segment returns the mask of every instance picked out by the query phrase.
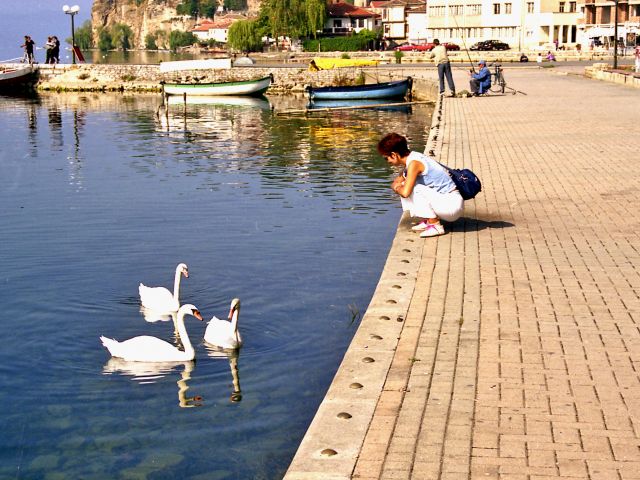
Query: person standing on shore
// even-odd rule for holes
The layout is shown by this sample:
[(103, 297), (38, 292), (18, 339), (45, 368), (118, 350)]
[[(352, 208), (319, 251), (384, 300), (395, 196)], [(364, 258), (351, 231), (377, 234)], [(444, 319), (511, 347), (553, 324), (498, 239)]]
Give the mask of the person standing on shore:
[(635, 71), (636, 73), (640, 73), (640, 45), (639, 45), (635, 47)]
[(448, 57), (446, 47), (440, 44), (439, 39), (434, 39), (433, 43), (435, 45), (431, 51), (429, 57), (434, 59), (434, 62), (438, 69), (439, 85), (439, 91), (440, 95), (443, 95), (445, 90), (444, 82), (445, 76), (451, 93), (450, 96), (455, 98), (455, 85), (452, 76), (452, 72), (449, 58)]
[(462, 216), (464, 204), (463, 199), (446, 169), (434, 159), (426, 155), (410, 150), (406, 138), (396, 133), (390, 133), (381, 139), (378, 144), (377, 149), (390, 165), (404, 169), (392, 182), (391, 187), (394, 192), (400, 195), (403, 211), (408, 211), (412, 217), (418, 217), (419, 223), (413, 226), (412, 231), (420, 232), (420, 237), (424, 238), (442, 235), (446, 233), (441, 221), (453, 222)]
[(30, 64), (34, 64), (34, 51), (35, 43), (29, 35), (25, 35), (24, 40), (24, 44), (20, 46), (24, 49), (24, 56), (21, 62), (27, 62)]
[(45, 64), (48, 64), (53, 63), (52, 60), (52, 55), (54, 46), (55, 46), (51, 36), (47, 37), (47, 41), (44, 46), (45, 50)]

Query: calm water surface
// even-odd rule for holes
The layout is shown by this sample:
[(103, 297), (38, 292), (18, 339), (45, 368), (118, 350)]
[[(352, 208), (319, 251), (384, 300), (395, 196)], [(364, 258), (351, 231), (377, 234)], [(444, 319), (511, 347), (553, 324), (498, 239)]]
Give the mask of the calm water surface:
[[(417, 149), (424, 145), (430, 110), (422, 106), (411, 111), (358, 111), (304, 118), (273, 116), (270, 105), (296, 106), (296, 100), (282, 99), (168, 106), (166, 115), (157, 96), (113, 96), (103, 95), (50, 95), (32, 99), (0, 98), (1, 173), (0, 246), (3, 338), (0, 359), (0, 478), (169, 479), (273, 479), (282, 477), (329, 384), (376, 286), (399, 216), (399, 203), (387, 186), (392, 173), (374, 151), (380, 135), (394, 129), (409, 136)], [(175, 267), (180, 261), (189, 264), (190, 277), (182, 282), (181, 300), (198, 306), (206, 319), (227, 314), (231, 298), (242, 298), (240, 326), (246, 344), (236, 357), (209, 349), (202, 342), (205, 325), (188, 316), (185, 324), (196, 349), (196, 361), (170, 365), (129, 364), (112, 360), (99, 341), (100, 334), (121, 340), (146, 333), (174, 342), (172, 322), (147, 323), (139, 312), (137, 284), (172, 286)]]

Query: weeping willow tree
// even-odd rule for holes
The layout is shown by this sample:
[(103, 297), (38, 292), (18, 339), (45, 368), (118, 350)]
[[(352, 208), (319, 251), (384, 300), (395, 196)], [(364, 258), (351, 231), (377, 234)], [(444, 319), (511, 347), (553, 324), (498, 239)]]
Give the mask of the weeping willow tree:
[(306, 25), (307, 27), (306, 36), (313, 36), (313, 38), (317, 38), (318, 31), (322, 31), (326, 22), (328, 15), (326, 1), (324, 0), (306, 0), (305, 5), (305, 11), (307, 20)]
[(228, 32), (228, 45), (232, 48), (243, 52), (258, 51), (262, 51), (262, 33), (257, 21), (253, 20), (240, 20), (231, 25)]
[(268, 26), (268, 30), (272, 37), (277, 41), (279, 37), (287, 36), (291, 38), (299, 38), (309, 36), (316, 36), (318, 30), (322, 30), (327, 17), (327, 8), (324, 0), (267, 0), (262, 2), (260, 19)]
[(133, 37), (133, 32), (131, 28), (127, 25), (123, 23), (117, 23), (111, 27), (112, 46), (117, 49), (121, 49), (125, 51), (131, 49), (131, 41)]

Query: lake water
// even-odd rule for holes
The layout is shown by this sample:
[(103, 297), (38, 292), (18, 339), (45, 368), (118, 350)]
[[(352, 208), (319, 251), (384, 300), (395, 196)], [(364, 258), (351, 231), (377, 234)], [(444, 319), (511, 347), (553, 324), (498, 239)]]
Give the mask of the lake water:
[[(273, 116), (270, 106), (302, 107), (302, 99), (282, 99), (168, 106), (166, 115), (158, 95), (124, 96), (68, 94), (23, 98), (0, 97), (1, 172), (0, 249), (4, 341), (0, 353), (0, 478), (85, 479), (273, 479), (282, 477), (327, 388), (375, 288), (400, 216), (399, 203), (388, 187), (392, 172), (374, 150), (380, 135), (393, 130), (409, 135), (415, 148), (423, 148), (430, 119), (430, 107), (419, 106), (410, 111), (355, 111), (305, 117)], [(205, 324), (187, 316), (186, 325), (196, 350), (196, 362), (157, 366), (113, 361), (99, 342), (100, 334), (120, 340), (147, 333), (174, 342), (172, 322), (147, 323), (139, 311), (138, 284), (172, 286), (175, 267), (180, 262), (188, 263), (190, 276), (182, 280), (181, 301), (195, 304), (206, 318), (226, 316), (232, 297), (242, 299), (240, 327), (245, 343), (237, 357), (215, 351), (202, 343)]]

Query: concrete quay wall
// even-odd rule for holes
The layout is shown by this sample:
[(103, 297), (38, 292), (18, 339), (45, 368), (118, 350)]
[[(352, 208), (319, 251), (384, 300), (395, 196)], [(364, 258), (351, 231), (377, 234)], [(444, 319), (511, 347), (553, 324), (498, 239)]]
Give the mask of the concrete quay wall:
[[(269, 90), (270, 94), (281, 94), (304, 91), (305, 85), (324, 86), (340, 84), (353, 84), (357, 79), (370, 74), (379, 77), (377, 73), (361, 68), (345, 68), (313, 72), (309, 71), (306, 64), (299, 67), (234, 67), (230, 69), (200, 70), (190, 70), (166, 73), (160, 72), (159, 65), (137, 65), (83, 64), (75, 65), (38, 66), (39, 74), (38, 89), (48, 91), (97, 91), (162, 92), (161, 82), (197, 82), (201, 83), (249, 80), (273, 74), (274, 82)], [(402, 77), (402, 72), (383, 72), (384, 79)]]
[(635, 73), (631, 70), (612, 70), (607, 63), (595, 63), (594, 65), (585, 68), (585, 76), (593, 79), (620, 84), (623, 85), (634, 88), (640, 88), (640, 74)]

